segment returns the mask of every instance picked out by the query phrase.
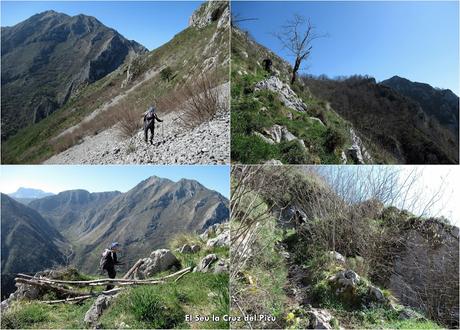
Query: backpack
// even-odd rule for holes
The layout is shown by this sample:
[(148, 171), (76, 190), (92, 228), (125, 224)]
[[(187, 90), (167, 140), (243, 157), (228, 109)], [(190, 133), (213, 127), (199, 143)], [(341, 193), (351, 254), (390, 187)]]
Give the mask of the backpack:
[(101, 256), (100, 260), (99, 265), (101, 271), (104, 270), (107, 263), (107, 259), (108, 255), (112, 252), (108, 249), (105, 249)]
[(146, 119), (150, 120), (154, 118), (155, 116), (155, 109), (154, 107), (150, 107), (147, 111), (145, 117), (146, 115)]

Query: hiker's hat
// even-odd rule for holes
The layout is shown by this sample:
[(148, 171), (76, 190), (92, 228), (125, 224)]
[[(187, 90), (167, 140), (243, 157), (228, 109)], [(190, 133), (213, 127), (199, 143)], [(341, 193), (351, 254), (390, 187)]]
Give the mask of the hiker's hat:
[(119, 247), (119, 243), (117, 242), (113, 242), (111, 245), (111, 249)]

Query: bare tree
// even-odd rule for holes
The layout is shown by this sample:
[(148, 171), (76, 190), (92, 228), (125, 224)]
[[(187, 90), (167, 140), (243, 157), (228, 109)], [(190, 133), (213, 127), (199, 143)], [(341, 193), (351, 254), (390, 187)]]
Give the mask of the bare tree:
[(327, 36), (325, 35), (316, 34), (315, 27), (311, 24), (310, 20), (298, 14), (295, 14), (292, 20), (287, 21), (286, 25), (282, 26), (281, 32), (274, 34), (280, 41), (285, 49), (289, 51), (291, 55), (295, 57), (294, 65), (292, 70), (291, 83), (292, 85), (296, 80), (297, 74), (303, 61), (307, 59), (310, 55), (313, 47), (312, 42), (316, 39)]

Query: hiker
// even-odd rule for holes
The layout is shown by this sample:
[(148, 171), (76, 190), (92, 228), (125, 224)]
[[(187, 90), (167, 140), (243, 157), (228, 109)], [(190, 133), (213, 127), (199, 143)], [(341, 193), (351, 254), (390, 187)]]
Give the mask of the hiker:
[(262, 63), (265, 71), (266, 71), (270, 73), (271, 72), (272, 64), (272, 60), (268, 58), (267, 58), (262, 61)]
[[(114, 241), (111, 245), (110, 249), (105, 249), (101, 256), (100, 265), (101, 272), (106, 271), (107, 271), (108, 275), (109, 278), (113, 279), (117, 276), (116, 275), (115, 265), (122, 265), (123, 263), (118, 262), (117, 257), (117, 253), (119, 250), (119, 243)], [(114, 284), (111, 284), (107, 285), (106, 290), (110, 290), (114, 288)]]
[(155, 107), (152, 104), (144, 114), (143, 116), (144, 130), (144, 139), (147, 144), (148, 133), (149, 129), (151, 133), (150, 142), (152, 145), (153, 143), (154, 132), (155, 126), (155, 120), (159, 122), (161, 122), (164, 120), (160, 120), (157, 115)]

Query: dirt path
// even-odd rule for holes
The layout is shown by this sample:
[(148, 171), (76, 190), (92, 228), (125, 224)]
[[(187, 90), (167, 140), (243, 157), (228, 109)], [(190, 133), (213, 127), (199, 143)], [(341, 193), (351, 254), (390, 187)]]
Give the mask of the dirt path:
[[(83, 142), (68, 149), (52, 157), (43, 163), (48, 164), (228, 164), (230, 160), (230, 114), (228, 109), (219, 113), (210, 121), (202, 124), (191, 130), (184, 130), (177, 120), (178, 113), (174, 112), (163, 116), (159, 114), (164, 123), (157, 123), (153, 146), (144, 142), (143, 132), (141, 131), (131, 138), (121, 138), (115, 126), (96, 135), (84, 138)], [(217, 87), (222, 95), (229, 96), (229, 83)]]

